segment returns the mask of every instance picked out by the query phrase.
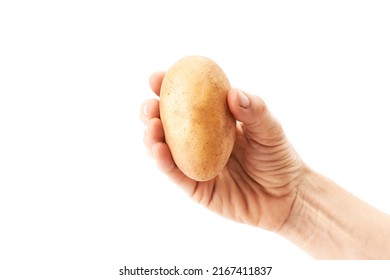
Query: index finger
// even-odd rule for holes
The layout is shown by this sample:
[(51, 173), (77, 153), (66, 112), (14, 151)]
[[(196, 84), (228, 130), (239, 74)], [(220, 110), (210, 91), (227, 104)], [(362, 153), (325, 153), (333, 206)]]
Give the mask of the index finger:
[(150, 77), (149, 80), (150, 87), (154, 93), (158, 96), (160, 96), (160, 91), (163, 78), (164, 78), (165, 72), (161, 71), (153, 73)]

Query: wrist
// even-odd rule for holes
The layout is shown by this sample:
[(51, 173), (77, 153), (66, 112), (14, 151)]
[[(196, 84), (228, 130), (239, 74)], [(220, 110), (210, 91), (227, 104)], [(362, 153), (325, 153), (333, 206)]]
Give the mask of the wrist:
[(289, 216), (283, 226), (278, 233), (291, 241), (315, 258), (328, 259), (375, 259), (388, 257), (390, 250), (389, 240), (390, 230), (389, 216), (370, 206), (340, 187), (329, 179), (307, 168), (302, 178), (301, 184), (297, 186), (295, 199)]
[[(297, 187), (295, 200), (289, 217), (279, 233), (283, 236), (291, 241), (316, 258), (327, 259), (335, 259), (356, 258), (360, 253), (356, 251), (360, 250), (358, 243), (360, 240), (355, 235), (354, 230), (356, 230), (356, 216), (354, 212), (360, 205), (355, 197), (350, 194), (325, 177), (308, 168), (307, 168), (300, 185)], [(366, 234), (362, 230), (361, 234)]]
[(317, 222), (317, 218), (316, 218), (318, 211), (314, 205), (310, 205), (314, 203), (306, 202), (307, 196), (307, 191), (310, 186), (309, 182), (313, 181), (316, 176), (315, 172), (308, 168), (305, 168), (305, 170), (302, 174), (302, 177), (300, 183), (295, 190), (295, 198), (291, 208), (290, 214), (283, 225), (278, 231), (277, 233), (295, 243), (301, 247), (305, 247), (305, 243), (309, 240), (312, 235)]

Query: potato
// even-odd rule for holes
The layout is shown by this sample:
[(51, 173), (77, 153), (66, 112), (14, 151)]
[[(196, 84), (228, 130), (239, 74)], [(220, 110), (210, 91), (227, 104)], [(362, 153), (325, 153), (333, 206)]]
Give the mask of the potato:
[(160, 112), (165, 138), (176, 164), (181, 171), (189, 177), (197, 181), (207, 181), (217, 176), (225, 166), (230, 156), (235, 141), (236, 123), (228, 107), (227, 100), (227, 94), (231, 87), (227, 77), (218, 65), (210, 59), (199, 56), (188, 56), (177, 61), (166, 73), (161, 86), (160, 97)]

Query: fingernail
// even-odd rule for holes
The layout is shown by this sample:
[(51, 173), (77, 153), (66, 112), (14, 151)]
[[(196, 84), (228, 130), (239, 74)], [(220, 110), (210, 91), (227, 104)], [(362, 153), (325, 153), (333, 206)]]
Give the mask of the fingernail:
[(145, 103), (143, 108), (143, 112), (145, 116), (148, 116), (148, 103)]
[(240, 90), (238, 88), (237, 92), (238, 91), (239, 100), (240, 104), (241, 107), (246, 108), (249, 106), (250, 102), (249, 98)]

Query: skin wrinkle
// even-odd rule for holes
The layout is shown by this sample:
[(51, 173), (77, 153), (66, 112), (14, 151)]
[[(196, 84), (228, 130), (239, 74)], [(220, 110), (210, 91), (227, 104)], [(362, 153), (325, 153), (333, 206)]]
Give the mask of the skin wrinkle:
[(289, 144), (288, 142), (279, 143), (279, 144), (272, 146), (268, 145), (268, 146), (249, 139), (248, 142), (251, 147), (252, 148), (261, 151), (261, 156), (264, 156), (273, 157), (284, 151), (290, 149)]
[[(189, 193), (189, 190), (188, 189), (191, 189), (189, 188), (193, 189), (192, 194), (189, 195), (192, 197), (192, 195), (196, 190), (198, 182), (197, 184), (197, 182), (193, 184), (194, 185), (188, 183), (188, 184), (187, 193)], [(180, 178), (180, 180), (179, 184), (181, 184), (185, 185), (186, 183), (184, 182), (186, 178), (184, 176)]]
[(287, 222), (290, 218), (291, 214), (297, 199), (297, 193), (295, 188), (293, 188), (290, 194), (294, 197), (290, 207), (290, 211), (288, 211), (288, 215), (287, 216), (284, 220), (280, 225), (279, 227), (275, 228), (275, 232), (280, 232), (285, 226)]
[(312, 232), (308, 232), (300, 231), (301, 237), (303, 240), (303, 248), (308, 247), (312, 241), (313, 237), (314, 237), (316, 232), (318, 229), (317, 224), (319, 213), (317, 208), (315, 208), (311, 205), (307, 204), (306, 200), (302, 204), (300, 212), (304, 213), (303, 212), (304, 207), (307, 208), (311, 208), (311, 213), (313, 214), (308, 217), (302, 217), (299, 215), (296, 216), (295, 219), (306, 219), (306, 223), (307, 222), (311, 223), (312, 227), (311, 228), (313, 229)]
[[(267, 189), (263, 187), (263, 185), (256, 182), (251, 176), (247, 175), (248, 176), (243, 176), (238, 172), (232, 172), (231, 174), (234, 181), (237, 185), (240, 181), (236, 177), (238, 176), (243, 183), (247, 187), (240, 189), (243, 197), (243, 203), (245, 203), (247, 211), (245, 212), (249, 215), (245, 215), (243, 216), (257, 217), (260, 219), (252, 220), (246, 220), (236, 217), (236, 218), (240, 220), (256, 226), (260, 226), (263, 222), (260, 218), (262, 216), (261, 213), (265, 211), (260, 209), (264, 208), (260, 203), (260, 208), (249, 207), (249, 205), (256, 205), (257, 203), (253, 201), (249, 203), (248, 199), (252, 198), (256, 198), (260, 196), (269, 196)], [(279, 196), (287, 198), (292, 195), (292, 191)], [(230, 163), (232, 166), (231, 170), (235, 170), (233, 163), (235, 163), (235, 160)], [(268, 229), (278, 229), (281, 227), (279, 226), (275, 227), (271, 227)], [(281, 224), (285, 223), (287, 217), (283, 218)], [(241, 186), (243, 184), (241, 181)], [(294, 197), (295, 200), (295, 194)]]
[(196, 194), (198, 189), (199, 183), (197, 180), (193, 189), (193, 191), (191, 195), (192, 198), (195, 198), (195, 194)]
[[(246, 199), (244, 194), (242, 193), (242, 189), (239, 189), (243, 201), (244, 205), (245, 211), (248, 212), (249, 206)], [(234, 219), (235, 219), (241, 222), (241, 223), (245, 223), (244, 219), (241, 217), (236, 215), (240, 211), (235, 211), (233, 215)], [(236, 185), (238, 185), (238, 181), (232, 173), (230, 173), (230, 177), (231, 177), (235, 184)], [(245, 216), (244, 214), (243, 216)]]
[[(251, 187), (254, 185), (259, 185), (263, 192), (265, 192), (264, 188), (256, 182), (250, 174), (249, 170), (244, 166), (240, 165), (238, 159), (233, 155), (232, 154), (232, 158), (236, 160), (230, 163), (228, 163), (232, 165), (235, 162), (237, 162), (237, 166), (238, 164), (243, 171), (244, 171), (247, 176), (245, 176), (245, 177), (241, 175), (240, 178), (242, 178), (249, 187), (250, 185), (250, 189), (254, 191), (254, 194), (258, 195), (259, 194), (257, 190), (259, 188)], [(251, 181), (249, 182), (243, 178), (247, 178)], [(233, 170), (234, 170), (234, 168), (230, 168)], [(235, 182), (237, 183), (236, 180)]]
[[(247, 176), (243, 176), (239, 174), (241, 173), (234, 171), (238, 168), (231, 168), (230, 176), (237, 186), (239, 185), (239, 180), (236, 178), (239, 178), (245, 182), (248, 187), (244, 188), (240, 188), (239, 190), (241, 193), (242, 198), (243, 196), (243, 200), (245, 207), (245, 212), (250, 214), (251, 210), (249, 206), (248, 198), (253, 197), (255, 197), (256, 193), (255, 189), (257, 188), (252, 187), (252, 184), (247, 182), (246, 178), (250, 178)], [(233, 161), (229, 162), (229, 164), (233, 165), (233, 163), (236, 163), (239, 168), (243, 168), (238, 164), (237, 158)], [(245, 222), (241, 217), (237, 217), (240, 221)], [(248, 193), (243, 193), (246, 191), (252, 193), (248, 195)], [(235, 158), (234, 156), (231, 157)]]
[[(259, 161), (255, 162), (257, 163), (256, 167), (253, 167), (253, 171), (254, 169), (259, 175), (266, 174), (275, 175), (279, 175), (285, 173), (290, 173), (290, 169), (289, 172), (286, 172), (286, 167), (290, 165), (289, 162), (290, 164), (291, 159), (286, 159), (285, 162), (281, 162), (279, 161), (274, 163), (276, 164), (269, 166), (269, 162)], [(294, 166), (290, 166), (291, 168), (295, 168)], [(278, 172), (283, 171), (280, 173)]]
[[(256, 179), (257, 181), (263, 185), (267, 185), (267, 183), (271, 183), (273, 188), (276, 187), (284, 186), (289, 184), (291, 180), (292, 179), (288, 178), (283, 179), (283, 181), (286, 181), (286, 183), (282, 183), (280, 178), (272, 178), (273, 176), (267, 177), (269, 176), (261, 176), (261, 174), (257, 174), (257, 170), (255, 170), (253, 171), (247, 168), (245, 168), (246, 172), (252, 177)], [(268, 174), (277, 175), (282, 175), (276, 172), (274, 173), (268, 172)], [(286, 177), (291, 177), (290, 176), (290, 174), (287, 174)]]
[[(284, 133), (281, 131), (276, 131), (274, 136), (273, 137), (265, 138), (263, 135), (261, 138), (261, 142), (260, 142), (255, 138), (259, 138), (255, 133), (251, 132), (250, 131), (246, 124), (243, 128), (243, 132), (249, 143), (251, 146), (251, 143), (255, 148), (258, 145), (268, 148), (271, 147), (276, 147), (282, 145), (286, 142)], [(273, 144), (268, 144), (268, 142), (270, 142)], [(253, 145), (253, 144), (257, 144), (256, 145)]]
[(209, 207), (213, 199), (216, 187), (216, 183), (212, 184), (212, 190), (210, 195), (209, 198), (208, 202), (206, 203), (206, 207)]

